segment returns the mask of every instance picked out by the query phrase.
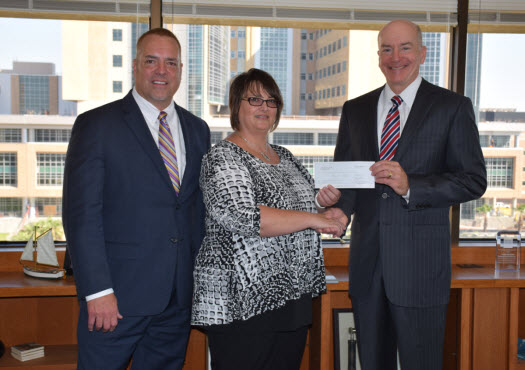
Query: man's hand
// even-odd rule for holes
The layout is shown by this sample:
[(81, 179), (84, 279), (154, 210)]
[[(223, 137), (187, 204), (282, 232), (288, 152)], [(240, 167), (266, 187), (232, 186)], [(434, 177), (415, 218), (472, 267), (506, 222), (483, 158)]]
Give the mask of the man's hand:
[[(340, 237), (344, 234), (346, 230), (346, 226), (348, 223), (348, 218), (344, 212), (341, 209), (337, 208), (330, 208), (328, 209), (322, 213), (322, 215), (329, 219), (336, 220), (340, 225), (341, 223), (342, 227), (340, 231), (339, 230), (337, 235), (334, 234), (335, 237)], [(333, 235), (333, 231), (326, 231), (326, 229), (319, 229), (316, 231), (324, 233), (332, 233)]]
[(323, 207), (329, 207), (335, 204), (339, 200), (341, 196), (341, 192), (337, 189), (331, 185), (328, 185), (320, 189), (317, 195), (317, 200), (320, 206)]
[(114, 294), (113, 293), (91, 300), (87, 302), (88, 320), (88, 330), (92, 332), (94, 327), (97, 331), (102, 329), (104, 332), (113, 331), (116, 327), (118, 323), (118, 319), (122, 319), (124, 317), (118, 312), (117, 300)]
[(408, 193), (409, 187), (409, 183), (408, 178), (405, 172), (398, 162), (392, 161), (388, 161), (384, 160), (375, 163), (370, 167), (371, 173), (374, 177), (376, 183), (384, 184), (389, 186), (399, 195), (404, 196)]

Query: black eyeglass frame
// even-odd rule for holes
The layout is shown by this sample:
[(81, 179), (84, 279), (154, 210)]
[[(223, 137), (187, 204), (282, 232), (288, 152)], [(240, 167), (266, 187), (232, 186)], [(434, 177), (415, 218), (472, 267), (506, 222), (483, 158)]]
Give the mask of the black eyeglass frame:
[[(252, 106), (262, 106), (265, 101), (267, 106), (269, 108), (278, 108), (280, 104), (279, 101), (273, 98), (269, 99), (265, 99), (258, 97), (249, 97), (245, 98), (241, 98), (241, 100), (249, 101), (247, 102)], [(256, 104), (255, 102), (260, 102), (260, 104)]]

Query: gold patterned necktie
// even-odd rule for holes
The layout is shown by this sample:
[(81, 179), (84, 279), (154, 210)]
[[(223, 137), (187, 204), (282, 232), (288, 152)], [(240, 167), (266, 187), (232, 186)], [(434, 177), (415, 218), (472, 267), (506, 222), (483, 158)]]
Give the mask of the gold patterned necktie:
[(169, 174), (172, 183), (175, 190), (178, 195), (180, 186), (180, 180), (175, 147), (173, 138), (168, 124), (166, 118), (168, 114), (163, 111), (161, 111), (158, 117), (160, 123), (159, 128), (159, 149), (164, 162)]

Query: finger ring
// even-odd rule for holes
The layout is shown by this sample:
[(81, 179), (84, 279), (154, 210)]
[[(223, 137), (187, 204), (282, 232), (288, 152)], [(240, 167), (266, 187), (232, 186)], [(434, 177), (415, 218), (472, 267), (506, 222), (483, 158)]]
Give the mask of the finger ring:
[(388, 178), (392, 178), (392, 173), (390, 170), (388, 173)]

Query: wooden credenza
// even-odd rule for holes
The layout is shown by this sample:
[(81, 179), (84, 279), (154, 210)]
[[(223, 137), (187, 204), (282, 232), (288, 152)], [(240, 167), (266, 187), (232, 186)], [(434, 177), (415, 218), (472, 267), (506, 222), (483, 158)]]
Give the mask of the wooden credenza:
[[(448, 309), (444, 356), (444, 370), (510, 370), (525, 369), (525, 362), (517, 359), (517, 343), (519, 330), (522, 338), (525, 334), (525, 325), (519, 323), (520, 300), (525, 303), (525, 284), (525, 264), (519, 273), (507, 273), (496, 276), (493, 265), (485, 264), (474, 268), (471, 263), (466, 267), (453, 265), (450, 303)], [(327, 266), (327, 273), (335, 276), (337, 282), (327, 284), (327, 293), (314, 300), (314, 315), (312, 328), (310, 332), (310, 369), (334, 370), (333, 317), (333, 309), (351, 308), (351, 301), (348, 295), (348, 268), (344, 263), (338, 264), (347, 252), (343, 250), (334, 252), (337, 256), (335, 261), (331, 255), (326, 256)], [(461, 257), (458, 261), (465, 264)]]
[[(19, 370), (24, 368), (34, 370), (65, 370), (76, 369), (77, 359), (77, 347), (76, 330), (79, 309), (73, 277), (55, 281), (28, 277), (23, 274), (22, 269), (18, 262), (21, 252), (0, 252), (0, 338), (6, 347), (6, 352), (0, 360), (0, 370)], [(191, 330), (184, 370), (204, 370), (206, 366), (206, 350), (205, 335), (196, 330)], [(14, 359), (10, 354), (10, 346), (33, 341), (45, 345), (45, 357), (24, 362)], [(59, 260), (63, 259), (63, 251), (59, 256)]]
[[(453, 261), (460, 264), (471, 263), (483, 264), (481, 268), (469, 268), (453, 267), (451, 299), (447, 316), (444, 362), (444, 370), (525, 370), (525, 363), (517, 360), (517, 337), (525, 337), (525, 315), (519, 316), (520, 309), (525, 312), (525, 274), (525, 265), (519, 275), (512, 274), (496, 277), (491, 263), (494, 249), (486, 248), (479, 250), (467, 248), (463, 254), (453, 248)], [(49, 281), (27, 277), (22, 273), (18, 260), (20, 253), (0, 252), (0, 338), (6, 346), (6, 352), (0, 360), (0, 370), (24, 368), (38, 370), (51, 369), (55, 370), (76, 369), (76, 328), (78, 316), (78, 305), (75, 286), (72, 277), (57, 281)], [(303, 360), (300, 370), (330, 370), (334, 369), (332, 314), (333, 308), (351, 308), (351, 302), (348, 296), (347, 260), (348, 248), (335, 248), (325, 251), (327, 273), (335, 276), (338, 281), (327, 285), (327, 293), (315, 299), (313, 308), (314, 318)], [(185, 370), (206, 370), (207, 352), (205, 335), (192, 329), (186, 356)], [(30, 341), (36, 341), (44, 345), (46, 354), (44, 358), (21, 362), (11, 357), (9, 346)]]

